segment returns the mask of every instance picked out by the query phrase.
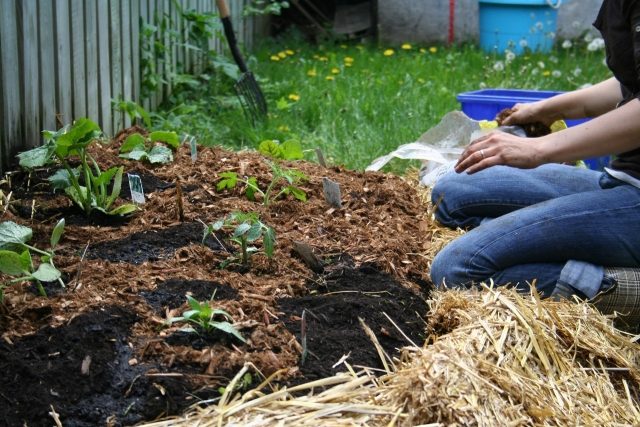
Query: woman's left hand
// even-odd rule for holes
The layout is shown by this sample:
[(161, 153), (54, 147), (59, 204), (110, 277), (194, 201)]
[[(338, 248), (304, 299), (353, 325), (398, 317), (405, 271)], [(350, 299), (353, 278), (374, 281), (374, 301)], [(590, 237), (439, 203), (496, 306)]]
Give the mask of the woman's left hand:
[(471, 174), (495, 165), (506, 165), (525, 169), (530, 168), (534, 168), (544, 163), (540, 150), (536, 145), (536, 138), (524, 138), (503, 132), (499, 131), (495, 131), (473, 141), (465, 150), (456, 163), (455, 170), (457, 173), (466, 172)]

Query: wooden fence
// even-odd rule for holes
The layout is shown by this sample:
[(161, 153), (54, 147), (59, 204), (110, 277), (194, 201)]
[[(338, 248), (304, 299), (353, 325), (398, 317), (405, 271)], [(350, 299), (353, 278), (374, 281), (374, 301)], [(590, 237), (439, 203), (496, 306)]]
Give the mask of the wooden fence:
[[(211, 12), (215, 10), (214, 0), (0, 0), (0, 167), (3, 171), (13, 162), (15, 153), (42, 144), (41, 133), (42, 129), (54, 129), (77, 118), (88, 117), (98, 122), (108, 136), (130, 124), (128, 115), (112, 110), (112, 99), (121, 99), (138, 103), (149, 109), (156, 107), (171, 90), (170, 84), (160, 84), (142, 99), (143, 68), (141, 62), (141, 37), (151, 46), (156, 42), (164, 47), (164, 53), (156, 58), (155, 52), (146, 56), (154, 58), (155, 73), (167, 81), (172, 73), (183, 71), (197, 71), (199, 52), (189, 47), (187, 28), (180, 11)], [(264, 32), (264, 21), (242, 18), (242, 10), (251, 0), (228, 0), (237, 36), (240, 43), (250, 48), (255, 37)], [(225, 41), (214, 37), (209, 40), (209, 47), (220, 51), (225, 45)], [(172, 31), (161, 30), (168, 25)]]

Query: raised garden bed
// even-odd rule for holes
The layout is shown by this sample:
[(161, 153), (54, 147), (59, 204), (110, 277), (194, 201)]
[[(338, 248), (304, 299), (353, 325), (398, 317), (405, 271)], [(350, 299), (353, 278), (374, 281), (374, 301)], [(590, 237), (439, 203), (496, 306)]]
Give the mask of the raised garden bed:
[[(51, 426), (56, 415), (65, 426), (128, 425), (179, 413), (197, 401), (216, 398), (232, 377), (249, 361), (265, 376), (278, 372), (282, 384), (320, 378), (344, 369), (341, 358), (351, 364), (382, 368), (378, 354), (360, 326), (360, 317), (374, 332), (388, 353), (408, 343), (384, 314), (388, 315), (414, 342), (423, 342), (428, 284), (428, 221), (426, 207), (412, 186), (399, 177), (377, 173), (363, 173), (301, 161), (280, 163), (304, 173), (309, 180), (299, 186), (309, 199), (304, 203), (289, 196), (276, 199), (268, 206), (246, 199), (241, 186), (220, 190), (216, 188), (223, 172), (255, 177), (260, 187), (272, 179), (268, 158), (254, 152), (233, 153), (219, 148), (201, 149), (194, 163), (188, 147), (180, 146), (171, 165), (154, 165), (118, 158), (118, 147), (126, 133), (109, 146), (92, 148), (92, 154), (103, 169), (117, 164), (141, 176), (147, 200), (138, 212), (124, 219), (93, 214), (88, 218), (61, 193), (52, 191), (46, 178), (51, 171), (11, 173), (1, 191), (12, 196), (2, 218), (33, 229), (32, 246), (47, 247), (53, 226), (63, 217), (67, 224), (56, 251), (56, 261), (67, 287), (44, 282), (48, 297), (39, 296), (34, 286), (25, 282), (7, 286), (0, 316), (0, 408), (0, 425)], [(203, 227), (235, 211), (254, 212), (275, 231), (276, 245), (271, 259), (261, 252), (251, 256), (249, 265), (220, 267), (238, 249), (229, 241), (231, 231), (217, 230), (203, 241)], [(229, 312), (235, 329), (245, 341), (223, 331), (183, 333), (184, 324), (168, 322), (188, 309), (186, 295)], [(329, 207), (323, 196), (323, 176), (341, 184), (342, 208)], [(310, 268), (294, 249), (294, 241), (308, 245), (322, 268)], [(245, 386), (255, 385), (261, 377), (254, 372)], [(263, 251), (261, 239), (254, 244)]]

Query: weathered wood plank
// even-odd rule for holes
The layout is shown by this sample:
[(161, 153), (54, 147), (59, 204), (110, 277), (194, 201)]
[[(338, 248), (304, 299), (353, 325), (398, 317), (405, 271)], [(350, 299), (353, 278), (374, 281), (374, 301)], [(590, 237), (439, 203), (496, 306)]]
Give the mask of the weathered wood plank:
[[(121, 21), (121, 17), (120, 13), (122, 0), (110, 0), (110, 21), (109, 32), (110, 36), (111, 68), (111, 80), (112, 98), (118, 99), (123, 97), (122, 74), (122, 60), (121, 37), (122, 28)], [(123, 114), (116, 111), (112, 111), (113, 134), (114, 134), (123, 128)]]
[[(160, 25), (157, 19), (156, 8), (156, 0), (147, 0), (148, 19), (147, 21), (148, 23), (157, 27), (159, 32)], [(158, 104), (158, 98), (156, 94), (158, 92), (154, 91), (149, 96), (151, 108), (155, 108)], [(157, 58), (154, 63), (156, 67), (155, 73), (159, 73), (157, 66)], [(157, 33), (153, 37), (154, 42), (156, 36), (157, 38)]]
[(69, 13), (70, 19), (71, 40), (72, 76), (73, 110), (73, 119), (84, 117), (87, 115), (86, 78), (85, 61), (85, 43), (84, 18), (84, 0), (71, 0)]
[(86, 35), (85, 39), (86, 81), (87, 111), (87, 116), (92, 120), (99, 120), (99, 114), (100, 106), (98, 98), (99, 85), (98, 72), (98, 41), (97, 26), (98, 20), (96, 0), (85, 0), (85, 23)]
[(109, 29), (110, 25), (109, 18), (110, 7), (108, 2), (104, 0), (97, 0), (97, 13), (98, 17), (97, 24), (98, 48), (98, 68), (99, 90), (97, 99), (99, 110), (99, 122), (103, 131), (107, 135), (113, 135), (113, 125), (111, 103), (112, 94), (111, 81), (111, 53), (109, 43), (110, 39), (109, 34)]
[(26, 149), (40, 145), (40, 102), (39, 79), (39, 71), (38, 56), (39, 52), (38, 43), (37, 4), (37, 0), (23, 0), (19, 3), (22, 9), (21, 30), (19, 37), (21, 38), (22, 64), (21, 76), (22, 84), (23, 109), (22, 114), (22, 124), (24, 131), (23, 136)]
[(56, 112), (59, 116), (62, 123), (67, 123), (73, 120), (72, 74), (71, 67), (71, 43), (69, 5), (68, 1), (57, 1), (55, 7), (56, 55)]
[(140, 67), (140, 15), (141, 1), (134, 1), (130, 3), (131, 29), (131, 41), (132, 47), (131, 51), (132, 55), (132, 100), (139, 104), (141, 99), (140, 94), (140, 78), (141, 74)]
[[(132, 101), (133, 83), (132, 73), (133, 73), (132, 59), (131, 26), (130, 6), (128, 1), (122, 1), (120, 10), (121, 16), (121, 28), (122, 56), (122, 76), (123, 94), (122, 98), (126, 101)], [(131, 119), (126, 113), (124, 116), (124, 127), (128, 127), (131, 126)]]
[(56, 113), (55, 75), (56, 71), (54, 14), (53, 3), (49, 0), (38, 0), (39, 38), (39, 52), (40, 86), (41, 100), (40, 105), (41, 129), (56, 129), (55, 113)]
[(0, 16), (0, 73), (2, 92), (0, 101), (3, 125), (0, 129), (0, 154), (2, 158), (2, 165), (3, 169), (7, 168), (18, 148), (22, 143), (22, 127), (20, 123), (21, 103), (21, 96), (18, 82), (20, 78), (18, 31), (17, 25), (18, 19), (16, 0), (10, 0), (3, 3), (3, 10)]

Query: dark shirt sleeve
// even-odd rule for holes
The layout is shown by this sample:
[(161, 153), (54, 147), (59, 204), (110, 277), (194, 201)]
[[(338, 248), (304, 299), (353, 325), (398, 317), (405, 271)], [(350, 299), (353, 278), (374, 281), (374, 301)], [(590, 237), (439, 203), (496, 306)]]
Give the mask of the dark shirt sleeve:
[[(629, 18), (629, 27), (632, 34), (631, 36), (633, 41), (633, 52), (635, 67), (636, 81), (640, 87), (640, 1), (636, 0), (626, 1), (628, 10), (627, 8), (626, 14)], [(640, 97), (640, 94), (636, 94), (636, 97)]]

